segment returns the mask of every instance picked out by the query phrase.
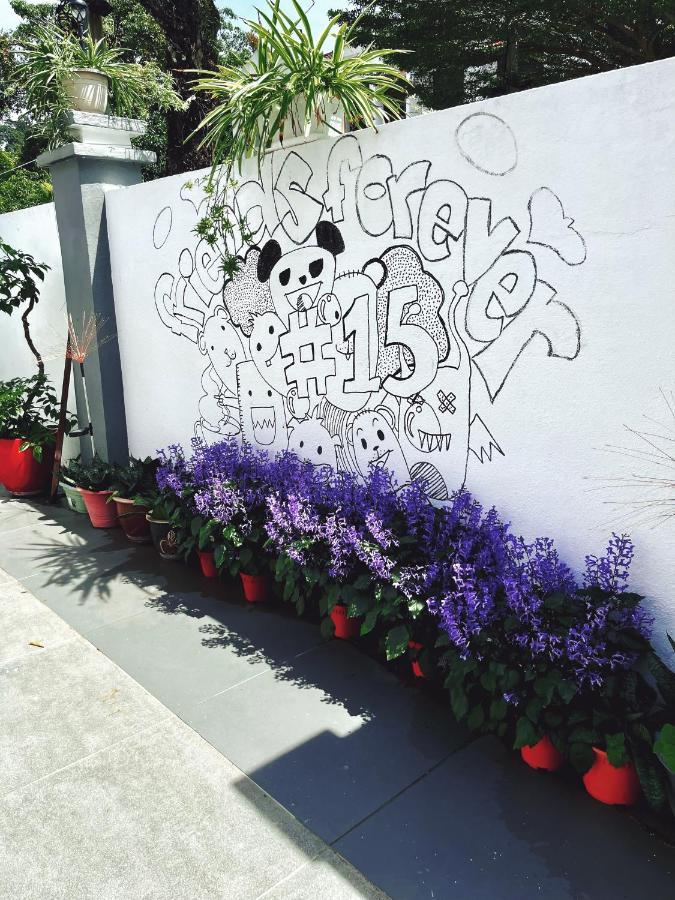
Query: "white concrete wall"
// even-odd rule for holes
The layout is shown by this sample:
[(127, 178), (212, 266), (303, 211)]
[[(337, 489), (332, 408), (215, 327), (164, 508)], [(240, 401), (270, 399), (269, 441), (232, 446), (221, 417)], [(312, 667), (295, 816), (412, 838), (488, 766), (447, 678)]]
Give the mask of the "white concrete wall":
[[(364, 472), (374, 460), (394, 468), (400, 481), (420, 479), (436, 500), (465, 483), (486, 505), (495, 504), (525, 536), (551, 535), (571, 564), (581, 567), (585, 553), (600, 552), (610, 531), (631, 530), (637, 546), (634, 584), (650, 596), (662, 625), (675, 626), (675, 517), (653, 524), (655, 509), (637, 509), (631, 501), (668, 496), (666, 490), (632, 489), (625, 481), (669, 475), (631, 429), (659, 432), (675, 423), (659, 392), (675, 389), (672, 347), (675, 333), (675, 59), (423, 116), (333, 141), (321, 141), (268, 155), (260, 186), (252, 169), (241, 178), (233, 205), (248, 221), (264, 261), (275, 262), (268, 280), (259, 281), (257, 249), (249, 250), (243, 271), (225, 290), (213, 253), (193, 235), (203, 196), (181, 176), (111, 193), (107, 208), (130, 445), (135, 454), (150, 453), (169, 443), (239, 432), (261, 447), (289, 446), (313, 458)], [(319, 220), (338, 226), (345, 252), (331, 227), (313, 232)], [(611, 447), (628, 447), (629, 456), (609, 451)]]
[[(60, 250), (54, 204), (46, 204), (14, 212), (0, 215), (0, 238), (13, 247), (33, 255), (37, 262), (49, 265), (50, 269), (41, 288), (40, 301), (30, 317), (31, 330), (36, 346), (45, 358), (47, 371), (54, 382), (60, 383), (63, 373), (63, 361), (53, 358), (61, 344), (64, 351), (67, 332), (66, 303)], [(35, 374), (35, 361), (25, 342), (21, 320), (22, 310), (13, 313), (11, 317), (0, 316), (0, 380)]]
[[(67, 329), (67, 313), (60, 247), (54, 205), (45, 204), (23, 210), (0, 215), (0, 236), (4, 242), (15, 248), (31, 254), (37, 262), (46, 264), (50, 267), (41, 286), (39, 302), (30, 316), (31, 335), (45, 362), (45, 371), (59, 395), (62, 386)], [(35, 361), (25, 342), (21, 319), (22, 309), (9, 316), (0, 314), (0, 380), (8, 380), (15, 377), (27, 377), (37, 373)], [(67, 439), (64, 445), (64, 457), (68, 459), (79, 452), (79, 442)], [(74, 391), (68, 407), (75, 412)]]

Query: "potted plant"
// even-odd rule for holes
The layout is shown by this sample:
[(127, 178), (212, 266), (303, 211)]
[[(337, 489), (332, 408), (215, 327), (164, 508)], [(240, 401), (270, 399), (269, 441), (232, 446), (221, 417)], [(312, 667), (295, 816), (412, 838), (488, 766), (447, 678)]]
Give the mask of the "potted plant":
[[(216, 562), (216, 556), (219, 546), (218, 540), (219, 534), (222, 529), (220, 525), (216, 520), (196, 514), (192, 516), (183, 532), (184, 536), (180, 546), (180, 551), (187, 561), (193, 553), (197, 556), (202, 574), (207, 578), (217, 578), (219, 573), (219, 567)], [(220, 566), (224, 565), (224, 560), (220, 559)]]
[(179, 511), (179, 499), (168, 490), (158, 490), (150, 498), (150, 510), (146, 515), (146, 519), (149, 525), (152, 543), (161, 557), (168, 560), (177, 560), (180, 555), (180, 546), (179, 533), (174, 519)]
[(150, 511), (150, 498), (155, 490), (155, 477), (159, 464), (158, 460), (148, 457), (142, 460), (131, 457), (127, 466), (117, 466), (111, 486), (113, 491), (111, 500), (115, 505), (120, 525), (126, 536), (130, 541), (138, 543), (147, 543), (151, 541), (150, 527), (147, 516)]
[(63, 491), (68, 507), (74, 512), (81, 514), (87, 514), (87, 511), (83, 496), (75, 484), (70, 481), (62, 466), (60, 476), (60, 485)]
[[(267, 10), (258, 10), (258, 21), (246, 20), (255, 45), (253, 57), (233, 66), (221, 66), (215, 71), (199, 71), (194, 90), (207, 94), (213, 105), (194, 133), (202, 136), (200, 147), (209, 147), (213, 155), (213, 165), (209, 179), (207, 213), (200, 223), (199, 232), (204, 236), (215, 236), (219, 230), (217, 221), (227, 207), (225, 195), (232, 184), (232, 177), (248, 158), (256, 156), (259, 172), (266, 152), (274, 147), (344, 132), (342, 125), (336, 126), (332, 120), (339, 119), (369, 127), (400, 117), (403, 100), (409, 84), (402, 72), (385, 61), (395, 50), (356, 49), (351, 43), (358, 23), (338, 25), (340, 16), (333, 17), (319, 37), (315, 38), (302, 5), (296, 0), (292, 0), (294, 15), (289, 15), (281, 9), (280, 0), (267, 0)], [(332, 50), (326, 50), (332, 39)]]
[(51, 23), (35, 27), (30, 36), (19, 46), (20, 62), (17, 68), (18, 84), (25, 94), (27, 106), (43, 125), (53, 147), (68, 140), (67, 111), (72, 110), (101, 114), (111, 111), (114, 115), (145, 118), (151, 108), (180, 109), (185, 105), (174, 89), (172, 75), (162, 71), (155, 63), (140, 63), (135, 61), (135, 54), (128, 49), (111, 47), (106, 38), (95, 40), (88, 33), (82, 40), (77, 36)]
[(117, 527), (119, 523), (117, 511), (114, 503), (110, 502), (113, 495), (113, 485), (116, 479), (117, 467), (103, 460), (96, 455), (90, 463), (82, 463), (79, 458), (71, 462), (63, 468), (63, 475), (70, 483), (75, 485), (83, 498), (92, 526), (96, 528), (108, 528)]
[[(31, 255), (13, 248), (0, 239), (0, 312), (10, 315), (20, 308), (24, 337), (28, 350), (36, 360), (37, 374), (26, 378), (17, 378), (0, 383), (0, 482), (12, 493), (23, 496), (39, 494), (47, 483), (51, 467), (59, 414), (58, 400), (45, 373), (44, 361), (33, 340), (30, 325), (30, 315), (40, 299), (39, 283), (43, 281), (48, 267), (35, 261)], [(66, 432), (72, 427), (73, 421), (68, 416), (65, 423)]]

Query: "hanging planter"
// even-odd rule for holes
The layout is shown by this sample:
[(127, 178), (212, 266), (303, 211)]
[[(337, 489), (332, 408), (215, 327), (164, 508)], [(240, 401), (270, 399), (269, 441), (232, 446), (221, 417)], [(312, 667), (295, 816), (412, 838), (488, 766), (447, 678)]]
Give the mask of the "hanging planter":
[(520, 751), (523, 761), (527, 763), (531, 768), (544, 770), (552, 772), (560, 768), (564, 763), (564, 758), (547, 735), (546, 735), (535, 744), (530, 746), (523, 746)]
[(0, 439), (0, 481), (8, 491), (16, 496), (33, 496), (41, 494), (47, 486), (53, 462), (53, 447), (44, 446), (41, 460), (36, 460), (31, 448), (21, 451), (24, 440), (19, 438)]
[(199, 560), (202, 573), (205, 578), (217, 578), (218, 572), (215, 562), (215, 556), (214, 551), (208, 551), (198, 550), (197, 553)]
[(78, 488), (61, 480), (60, 484), (65, 496), (68, 507), (74, 512), (81, 514), (86, 514), (87, 510), (81, 493)]
[(616, 768), (609, 761), (606, 752), (594, 747), (595, 761), (593, 765), (583, 776), (583, 783), (588, 793), (597, 800), (603, 803), (613, 805), (633, 805), (638, 802), (640, 795), (640, 784), (635, 767), (631, 762)]
[(246, 601), (252, 603), (265, 602), (270, 599), (270, 587), (268, 575), (253, 575), (241, 572), (240, 577)]
[(101, 529), (117, 527), (119, 524), (117, 510), (114, 504), (109, 501), (113, 494), (112, 490), (94, 491), (78, 488), (83, 498), (86, 509), (93, 527)]
[(115, 496), (113, 501), (119, 518), (119, 523), (126, 537), (134, 543), (151, 543), (150, 527), (146, 517), (150, 511), (148, 506), (135, 504), (134, 500), (126, 499)]
[(361, 617), (349, 617), (347, 605), (341, 604), (336, 604), (331, 611), (330, 616), (334, 626), (334, 637), (340, 639), (354, 639), (360, 637)]

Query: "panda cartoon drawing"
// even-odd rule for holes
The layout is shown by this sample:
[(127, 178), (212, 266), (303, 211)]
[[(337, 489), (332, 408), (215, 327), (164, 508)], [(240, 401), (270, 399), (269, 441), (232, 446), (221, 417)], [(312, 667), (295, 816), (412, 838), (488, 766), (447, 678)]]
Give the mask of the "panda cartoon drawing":
[(268, 282), (276, 313), (284, 323), (288, 323), (289, 315), (294, 312), (304, 312), (316, 306), (320, 298), (332, 292), (336, 275), (336, 257), (344, 251), (345, 245), (339, 229), (332, 222), (319, 221), (315, 230), (316, 243), (283, 253), (277, 240), (270, 239), (263, 247), (258, 260), (257, 269), (258, 280), (262, 283)]

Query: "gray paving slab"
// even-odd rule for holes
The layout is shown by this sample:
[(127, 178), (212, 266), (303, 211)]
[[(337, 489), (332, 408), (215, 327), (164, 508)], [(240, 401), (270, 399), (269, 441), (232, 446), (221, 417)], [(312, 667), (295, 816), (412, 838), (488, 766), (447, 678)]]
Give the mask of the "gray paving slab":
[(259, 900), (360, 900), (386, 900), (386, 895), (365, 879), (362, 874), (341, 857), (330, 851), (326, 851), (289, 877), (261, 895)]
[(0, 897), (63, 898), (82, 900), (206, 898), (256, 898), (326, 849), (325, 845), (181, 722), (173, 717), (160, 725), (109, 747), (5, 798), (0, 814), (3, 839), (0, 849)]
[(520, 900), (541, 897), (551, 900), (635, 900), (640, 897), (662, 900), (675, 896), (675, 850), (659, 842), (624, 812), (601, 805), (562, 779), (530, 770), (500, 744), (486, 737), (463, 749), (335, 844), (335, 848), (395, 900), (421, 900), (433, 897), (450, 900)]
[(199, 702), (271, 669), (281, 668), (299, 654), (321, 643), (319, 628), (268, 609), (216, 599), (221, 591), (224, 597), (232, 588), (227, 584), (213, 587), (214, 596), (206, 594), (200, 587), (201, 577), (194, 571), (191, 575), (193, 588), (144, 600), (144, 613), (85, 632), (93, 644), (109, 656), (171, 709), (181, 715), (195, 709)]
[(0, 584), (0, 664), (28, 655), (36, 655), (74, 638), (76, 634), (64, 621), (57, 617), (24, 587), (15, 581), (7, 581)]
[(464, 732), (452, 724), (448, 712), (412, 688), (406, 688), (382, 667), (345, 642), (333, 642), (310, 651), (282, 667), (263, 674), (201, 703), (195, 712), (186, 713), (186, 721), (317, 834), (331, 842), (429, 770), (467, 740)]
[(0, 665), (0, 795), (48, 774), (166, 717), (167, 711), (160, 703), (104, 655), (97, 652), (78, 635), (74, 639), (43, 654), (23, 657)]

